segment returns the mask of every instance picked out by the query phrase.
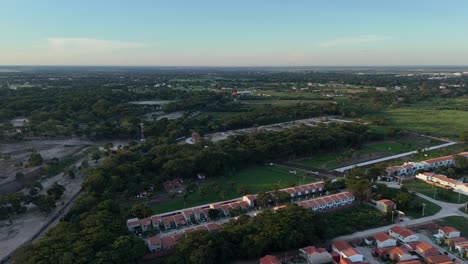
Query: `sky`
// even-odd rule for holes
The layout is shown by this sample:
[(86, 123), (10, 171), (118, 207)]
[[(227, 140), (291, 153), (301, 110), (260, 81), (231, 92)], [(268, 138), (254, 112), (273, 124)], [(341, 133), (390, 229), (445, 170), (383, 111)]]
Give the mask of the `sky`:
[(468, 0), (394, 0), (390, 1), (364, 0), (164, 0), (0, 0), (0, 65), (118, 65), (141, 66), (336, 66), (439, 65), (468, 65)]

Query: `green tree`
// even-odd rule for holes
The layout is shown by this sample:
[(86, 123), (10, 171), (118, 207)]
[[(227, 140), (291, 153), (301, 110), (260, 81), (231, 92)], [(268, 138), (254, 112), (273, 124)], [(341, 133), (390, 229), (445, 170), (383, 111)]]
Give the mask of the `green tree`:
[(260, 207), (267, 208), (269, 204), (272, 199), (272, 197), (270, 193), (264, 192), (259, 192), (257, 195), (257, 200), (256, 198), (257, 204)]
[(40, 153), (34, 152), (32, 153), (31, 153), (29, 158), (28, 161), (29, 166), (37, 166), (42, 165), (43, 161), (43, 159)]
[(21, 172), (17, 172), (15, 176), (15, 179), (19, 182), (23, 183), (25, 178), (25, 175)]
[(47, 190), (47, 194), (53, 198), (54, 200), (58, 200), (63, 194), (66, 189), (63, 185), (56, 183), (58, 182), (53, 182), (55, 183)]
[(140, 219), (145, 218), (151, 215), (151, 208), (148, 206), (144, 204), (140, 203), (136, 204), (134, 204), (130, 209), (130, 214), (132, 217), (136, 217)]
[(396, 195), (395, 199), (395, 203), (396, 202), (399, 208), (404, 209), (408, 207), (411, 202), (414, 198), (410, 193), (404, 192), (400, 192)]
[(32, 198), (32, 203), (37, 206), (40, 210), (44, 212), (49, 213), (56, 207), (54, 197), (53, 197), (49, 195), (38, 195), (33, 197)]
[(348, 177), (347, 181), (346, 182), (346, 186), (354, 195), (358, 200), (366, 201), (370, 199), (371, 197), (371, 187), (372, 185), (370, 181), (366, 179), (362, 179), (357, 177)]
[(142, 258), (146, 252), (146, 247), (143, 240), (133, 235), (127, 235), (125, 236), (121, 236), (116, 239), (112, 244), (111, 251), (111, 256), (112, 256), (110, 260), (116, 263), (140, 263)]

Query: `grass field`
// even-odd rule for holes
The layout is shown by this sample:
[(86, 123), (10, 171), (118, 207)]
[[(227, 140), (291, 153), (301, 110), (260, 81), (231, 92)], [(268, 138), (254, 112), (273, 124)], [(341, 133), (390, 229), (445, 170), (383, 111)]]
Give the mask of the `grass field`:
[[(242, 170), (231, 176), (212, 179), (202, 185), (207, 187), (207, 192), (206, 196), (200, 196), (200, 193), (197, 191), (190, 193), (185, 202), (181, 195), (175, 197), (169, 201), (162, 203), (151, 205), (154, 213), (161, 213), (170, 211), (214, 202), (222, 200), (226, 200), (236, 198), (242, 196), (238, 191), (239, 186), (244, 185), (248, 188), (248, 193), (257, 193), (260, 191), (268, 191), (272, 190), (277, 186), (280, 188), (317, 181), (315, 177), (306, 175), (298, 170), (296, 174), (291, 174), (287, 168), (275, 165), (272, 166), (264, 165), (252, 167)], [(224, 196), (220, 197), (214, 190), (213, 185), (219, 184), (220, 190), (224, 191)]]
[[(415, 180), (413, 181), (404, 182), (404, 186), (411, 190), (421, 193), (430, 197), (433, 198), (435, 193), (435, 199), (445, 202), (454, 203), (458, 203), (459, 194), (449, 190), (434, 186), (422, 181)], [(460, 203), (464, 203), (468, 201), (468, 196), (464, 195), (460, 195)]]
[(467, 235), (468, 237), (468, 221), (466, 218), (459, 216), (451, 216), (440, 219), (439, 221), (437, 221), (439, 225), (448, 226), (454, 227), (463, 233), (461, 235), (466, 237)]
[(430, 135), (457, 139), (461, 132), (468, 129), (468, 111), (450, 110), (427, 109), (424, 107), (419, 109), (415, 107), (409, 108), (399, 108), (386, 111), (382, 116), (388, 119), (392, 125), (407, 130)]
[[(366, 154), (375, 153), (384, 153), (390, 155), (397, 154), (421, 148), (427, 147), (438, 144), (424, 138), (417, 138), (415, 139), (408, 139), (394, 140), (375, 143), (370, 143), (365, 145), (360, 149), (354, 152), (354, 156), (359, 158)], [(338, 153), (333, 153), (318, 155), (318, 156), (292, 162), (294, 163), (312, 168), (329, 169), (333, 169), (339, 167), (341, 163), (346, 161), (349, 157), (344, 157), (344, 152)]]
[(416, 219), (414, 218), (419, 218), (423, 217), (422, 212), (422, 206), (423, 202), (426, 205), (424, 209), (424, 217), (433, 215), (440, 211), (441, 207), (429, 201), (419, 197), (416, 197), (410, 204), (410, 209), (404, 210), (405, 214), (410, 217)]

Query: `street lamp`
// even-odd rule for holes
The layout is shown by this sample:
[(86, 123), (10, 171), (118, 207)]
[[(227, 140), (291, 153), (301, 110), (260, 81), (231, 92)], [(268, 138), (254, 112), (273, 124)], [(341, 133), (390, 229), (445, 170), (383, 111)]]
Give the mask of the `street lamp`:
[(422, 203), (423, 207), (422, 214), (423, 217), (424, 215), (424, 213), (426, 204), (424, 203)]

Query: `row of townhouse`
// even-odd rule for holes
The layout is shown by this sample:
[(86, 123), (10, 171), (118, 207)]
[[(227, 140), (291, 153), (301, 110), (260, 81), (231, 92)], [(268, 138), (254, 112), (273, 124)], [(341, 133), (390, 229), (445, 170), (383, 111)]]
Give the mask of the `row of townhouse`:
[(142, 231), (143, 232), (147, 231), (151, 227), (156, 229), (165, 230), (174, 229), (192, 224), (197, 224), (201, 222), (207, 222), (209, 218), (208, 210), (215, 209), (220, 210), (225, 216), (229, 216), (231, 211), (235, 209), (248, 210), (249, 208), (249, 203), (242, 200), (229, 201), (229, 202), (213, 204), (208, 206), (191, 208), (166, 214), (161, 214), (142, 219), (134, 218), (127, 220), (127, 227), (130, 232)]
[(423, 172), (425, 173), (419, 173), (415, 178), (420, 179), (426, 181), (437, 183), (448, 187), (455, 188), (460, 184), (464, 183), (460, 180), (450, 178), (445, 175), (432, 173), (428, 172)]
[(177, 244), (182, 237), (189, 233), (197, 231), (204, 230), (209, 232), (213, 232), (217, 231), (222, 227), (216, 223), (209, 223), (207, 224), (198, 226), (186, 229), (177, 234), (172, 234), (165, 236), (161, 234), (153, 236), (148, 237), (145, 242), (150, 252), (157, 252), (165, 250), (169, 250), (174, 249)]
[(288, 188), (280, 189), (280, 191), (284, 191), (290, 194), (291, 198), (296, 198), (301, 196), (305, 196), (314, 195), (312, 196), (318, 195), (325, 191), (325, 186), (324, 182), (316, 182), (314, 183), (306, 184)]
[[(418, 162), (407, 162), (400, 166), (391, 166), (386, 168), (387, 175), (385, 176), (389, 176), (406, 177), (415, 176), (416, 172), (421, 170), (425, 170), (425, 171), (441, 167), (450, 166), (455, 165), (454, 155), (448, 155), (450, 156), (445, 156), (426, 160)], [(468, 158), (468, 152), (463, 152), (456, 154)]]
[[(210, 209), (218, 209), (224, 216), (229, 217), (231, 214), (232, 210), (239, 209), (244, 211), (256, 206), (256, 194), (246, 195), (239, 199), (215, 203), (210, 205), (185, 209), (168, 213), (155, 215), (148, 218), (140, 219), (134, 218), (127, 220), (127, 227), (130, 232), (146, 232), (150, 227), (160, 229), (160, 230), (165, 229), (165, 230), (174, 229), (192, 224), (197, 224), (201, 222), (206, 222), (210, 219), (208, 213)], [(281, 190), (290, 194), (291, 198), (295, 198), (309, 195), (322, 194), (325, 186), (323, 182), (315, 182), (294, 187), (281, 189)]]
[(320, 211), (329, 209), (346, 205), (353, 203), (355, 199), (354, 195), (349, 192), (343, 192), (339, 193), (306, 200), (301, 201), (296, 203), (306, 209), (310, 209), (314, 211)]

